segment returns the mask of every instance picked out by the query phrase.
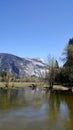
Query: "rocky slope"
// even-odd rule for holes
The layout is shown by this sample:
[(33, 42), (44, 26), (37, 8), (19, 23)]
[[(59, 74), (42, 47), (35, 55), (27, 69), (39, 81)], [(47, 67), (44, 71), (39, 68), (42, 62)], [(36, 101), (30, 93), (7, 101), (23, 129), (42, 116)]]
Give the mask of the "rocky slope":
[(32, 58), (34, 59), (26, 58), (21, 58), (17, 56), (10, 54), (4, 53), (0, 53), (0, 72), (4, 72), (2, 71), (7, 72), (9, 72), (16, 75), (17, 76), (23, 77), (24, 76), (30, 76), (34, 75), (39, 76), (43, 75), (43, 74), (45, 71), (46, 64), (39, 58)]

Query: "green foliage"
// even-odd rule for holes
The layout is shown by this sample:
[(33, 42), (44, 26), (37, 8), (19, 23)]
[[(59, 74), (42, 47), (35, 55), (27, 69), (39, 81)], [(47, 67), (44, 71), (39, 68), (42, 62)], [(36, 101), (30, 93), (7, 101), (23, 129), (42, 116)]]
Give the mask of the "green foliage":
[(5, 87), (7, 87), (8, 89), (9, 85), (11, 79), (10, 74), (11, 73), (7, 72), (4, 78), (5, 83)]
[(70, 67), (68, 66), (73, 66), (73, 45), (69, 45), (68, 43), (67, 48), (66, 46), (64, 53), (65, 51), (64, 55), (65, 53), (65, 57), (64, 60), (65, 58), (65, 62), (64, 66)]
[(64, 72), (61, 72), (64, 80), (64, 84), (65, 83), (69, 86), (73, 86), (73, 38), (71, 39), (70, 39), (66, 48), (65, 49), (65, 54), (64, 52), (65, 56), (65, 60), (66, 60), (62, 70)]

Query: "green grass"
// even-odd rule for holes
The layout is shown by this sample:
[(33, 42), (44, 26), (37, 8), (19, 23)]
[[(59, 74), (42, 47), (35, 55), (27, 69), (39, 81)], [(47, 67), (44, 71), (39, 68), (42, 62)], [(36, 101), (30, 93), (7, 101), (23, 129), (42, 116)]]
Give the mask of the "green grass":
[[(33, 84), (33, 82), (10, 82), (9, 85), (9, 87), (5, 89), (11, 89), (9, 88), (14, 89), (22, 87), (28, 86), (32, 84)], [(39, 87), (48, 87), (49, 85), (45, 83), (41, 82), (42, 83), (34, 83), (35, 84)], [(59, 85), (54, 85), (53, 88), (56, 89), (66, 89), (66, 87)], [(0, 82), (0, 87), (5, 88), (5, 83), (4, 82)], [(13, 88), (12, 86), (13, 84)]]
[(0, 87), (4, 87), (4, 83), (2, 82), (0, 82)]
[[(14, 88), (12, 89), (17, 88), (28, 86), (32, 84), (35, 84), (39, 87), (46, 87), (47, 86), (48, 88), (48, 85), (42, 82), (38, 83), (39, 82), (34, 83), (36, 82), (11, 82), (10, 81), (9, 86), (8, 88)], [(5, 82), (0, 82), (0, 87), (5, 88)], [(12, 86), (13, 86), (14, 87), (12, 87)]]
[[(12, 88), (19, 87), (23, 87), (28, 86), (32, 83), (22, 82), (13, 82), (15, 83), (11, 82), (9, 84), (9, 88), (11, 88), (13, 84), (14, 87)], [(5, 86), (5, 82), (0, 82), (0, 87), (4, 88)]]
[[(9, 85), (11, 88), (13, 84), (15, 88), (16, 87), (23, 87), (28, 86), (32, 84), (35, 84), (40, 87), (47, 85), (46, 84), (42, 82), (43, 83), (39, 83), (35, 82), (37, 83), (33, 82), (10, 82)], [(5, 87), (5, 82), (0, 82), (0, 87)]]

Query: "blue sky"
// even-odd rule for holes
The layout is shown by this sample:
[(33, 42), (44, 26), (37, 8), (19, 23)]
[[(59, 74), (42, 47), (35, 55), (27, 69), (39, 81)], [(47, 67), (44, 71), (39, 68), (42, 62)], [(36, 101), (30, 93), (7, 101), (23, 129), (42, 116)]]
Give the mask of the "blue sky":
[(58, 60), (62, 53), (64, 48), (68, 42), (71, 37), (72, 39), (73, 35), (73, 0), (1, 0), (0, 3), (0, 52), (10, 53), (21, 57), (29, 57), (31, 58), (36, 57), (40, 57), (46, 59), (49, 54), (50, 54), (56, 58), (57, 58)]

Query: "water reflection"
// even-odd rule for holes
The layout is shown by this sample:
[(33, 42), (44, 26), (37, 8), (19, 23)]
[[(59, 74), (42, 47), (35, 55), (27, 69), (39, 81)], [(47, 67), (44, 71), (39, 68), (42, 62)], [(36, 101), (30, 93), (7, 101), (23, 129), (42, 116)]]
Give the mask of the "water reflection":
[(12, 90), (0, 90), (0, 129), (3, 130), (9, 130), (7, 129), (14, 130), (29, 130), (27, 129), (34, 130), (49, 130), (73, 130), (73, 95), (68, 93), (48, 93), (47, 96), (41, 88), (40, 88), (35, 91), (36, 90), (31, 90), (31, 88), (28, 88), (26, 87), (24, 88)]

